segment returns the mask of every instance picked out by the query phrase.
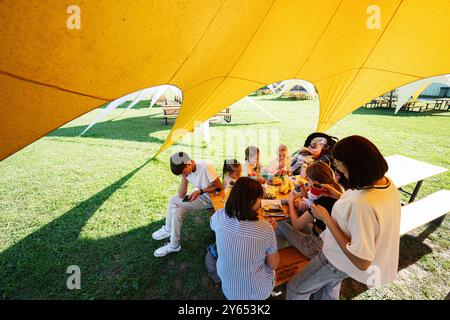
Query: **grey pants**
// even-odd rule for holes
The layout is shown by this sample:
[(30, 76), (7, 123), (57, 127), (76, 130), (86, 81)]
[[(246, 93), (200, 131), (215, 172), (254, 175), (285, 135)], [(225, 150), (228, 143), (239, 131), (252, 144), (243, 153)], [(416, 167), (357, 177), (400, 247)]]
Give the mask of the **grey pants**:
[[(289, 245), (293, 246), (309, 259), (313, 258), (321, 251), (323, 243), (321, 238), (314, 235), (309, 235), (298, 230), (294, 228), (289, 220), (285, 220), (278, 223), (277, 232), (277, 238), (278, 248), (280, 249)], [(286, 245), (285, 241), (286, 239), (288, 243)]]
[(338, 300), (342, 280), (348, 277), (347, 274), (335, 268), (327, 259), (322, 251), (308, 263), (305, 268), (287, 283), (286, 300), (308, 300), (312, 295), (312, 299), (317, 300)]
[(341, 283), (343, 279), (347, 278), (347, 274), (335, 268), (326, 258), (321, 251), (323, 243), (322, 239), (314, 235), (309, 235), (298, 230), (293, 227), (290, 221), (286, 220), (278, 223), (277, 234), (277, 239), (280, 249), (283, 245), (283, 239), (287, 240), (288, 244), (292, 245), (310, 260), (304, 269), (288, 282), (287, 286), (286, 299), (291, 300), (308, 300), (311, 296), (315, 300), (338, 300), (339, 296)]
[(181, 229), (185, 215), (190, 211), (203, 210), (213, 208), (213, 205), (210, 198), (208, 194), (204, 194), (199, 196), (195, 201), (189, 202), (183, 202), (181, 198), (176, 195), (172, 197), (169, 201), (166, 217), (166, 221), (165, 224), (166, 230), (169, 230), (171, 234), (170, 241), (173, 243), (180, 241)]

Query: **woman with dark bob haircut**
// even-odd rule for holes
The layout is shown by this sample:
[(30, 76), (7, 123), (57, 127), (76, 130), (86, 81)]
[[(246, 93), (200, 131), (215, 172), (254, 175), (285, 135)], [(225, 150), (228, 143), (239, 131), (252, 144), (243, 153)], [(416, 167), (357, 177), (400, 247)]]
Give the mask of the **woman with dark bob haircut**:
[(234, 184), (224, 209), (218, 210), (211, 218), (211, 228), (215, 231), (218, 255), (217, 266), (217, 272), (221, 280), (223, 293), (228, 300), (258, 300), (267, 299), (273, 290), (274, 280), (274, 273), (279, 261), (275, 231), (277, 225), (276, 221), (272, 219), (271, 223), (263, 219), (259, 219), (258, 211), (261, 205), (261, 199), (263, 195), (263, 190), (260, 183), (248, 177), (241, 177)]
[(286, 295), (287, 299), (307, 299), (312, 295), (317, 299), (339, 299), (340, 286), (343, 278), (350, 277), (370, 287), (383, 284), (394, 280), (397, 274), (399, 249), (400, 229), (400, 199), (397, 189), (389, 178), (385, 176), (388, 166), (384, 158), (376, 146), (366, 138), (354, 135), (343, 139), (336, 144), (333, 153), (334, 163), (337, 169), (344, 174), (348, 181), (348, 188), (343, 194), (330, 185), (323, 185), (324, 194), (337, 199), (332, 210), (332, 214), (322, 206), (313, 204), (310, 209), (315, 218), (325, 222), (326, 228), (320, 236), (324, 242), (321, 252), (309, 262), (307, 266), (288, 283)]

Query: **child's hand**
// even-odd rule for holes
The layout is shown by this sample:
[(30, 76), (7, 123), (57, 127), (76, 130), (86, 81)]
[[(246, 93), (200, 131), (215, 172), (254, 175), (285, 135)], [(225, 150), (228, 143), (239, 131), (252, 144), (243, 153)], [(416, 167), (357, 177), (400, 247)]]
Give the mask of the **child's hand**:
[(272, 225), (272, 227), (274, 230), (275, 232), (277, 229), (277, 220), (273, 218), (269, 218), (267, 221)]
[(302, 212), (306, 212), (308, 209), (309, 208), (307, 204), (304, 200), (300, 200), (302, 201), (299, 201), (297, 209), (298, 209), (298, 211)]
[(301, 147), (300, 150), (301, 151), (299, 152), (310, 153), (310, 149), (307, 147)]
[(322, 145), (318, 145), (314, 148), (310, 148), (310, 153), (312, 154), (313, 158), (317, 158), (321, 155), (323, 147)]
[(319, 205), (312, 204), (311, 206), (311, 210), (313, 215), (315, 218), (325, 222), (325, 221), (331, 217), (328, 211), (323, 207)]

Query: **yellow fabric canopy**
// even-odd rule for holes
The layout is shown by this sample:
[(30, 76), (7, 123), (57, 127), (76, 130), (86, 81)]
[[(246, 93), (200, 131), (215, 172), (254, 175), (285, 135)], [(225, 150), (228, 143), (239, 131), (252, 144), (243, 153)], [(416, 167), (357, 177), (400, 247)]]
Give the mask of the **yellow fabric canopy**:
[[(168, 138), (162, 146), (160, 152), (179, 139), (187, 131), (193, 131), (194, 121), (205, 121), (214, 114), (262, 86), (278, 81), (296, 78), (310, 81), (317, 87), (320, 97), (320, 114), (317, 130), (324, 131), (365, 102), (396, 87), (427, 77), (450, 73), (449, 44), (449, 25), (445, 13), (450, 12), (450, 0), (408, 0), (403, 1), (327, 0), (317, 1), (303, 0), (195, 0), (75, 1), (80, 9), (81, 29), (70, 30), (65, 23), (70, 15), (66, 10), (74, 1), (52, 0), (2, 0), (0, 4), (0, 85), (2, 96), (0, 123), (0, 160), (4, 158), (71, 120), (107, 102), (132, 92), (157, 85), (171, 84), (181, 88), (184, 98), (180, 113)], [(379, 6), (380, 28), (368, 28), (368, 22), (373, 18), (372, 5)]]

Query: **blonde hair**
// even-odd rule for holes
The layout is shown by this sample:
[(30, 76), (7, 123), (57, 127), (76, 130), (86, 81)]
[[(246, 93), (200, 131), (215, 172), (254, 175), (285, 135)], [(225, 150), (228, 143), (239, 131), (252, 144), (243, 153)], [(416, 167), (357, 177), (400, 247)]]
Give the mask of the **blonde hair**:
[(284, 151), (288, 152), (288, 147), (286, 145), (282, 144), (280, 144), (278, 148), (278, 153), (282, 152), (280, 151)]

